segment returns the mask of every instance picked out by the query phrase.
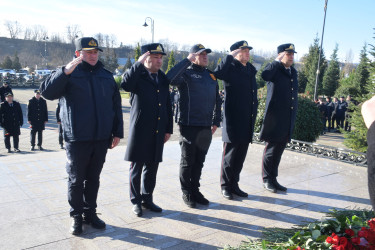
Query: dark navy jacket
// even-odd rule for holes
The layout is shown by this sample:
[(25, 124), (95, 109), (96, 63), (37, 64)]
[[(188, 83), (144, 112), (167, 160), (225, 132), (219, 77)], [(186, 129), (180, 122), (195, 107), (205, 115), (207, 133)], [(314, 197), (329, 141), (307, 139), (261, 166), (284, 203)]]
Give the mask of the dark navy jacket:
[(20, 128), (23, 124), (23, 116), (21, 107), (19, 103), (15, 101), (13, 101), (13, 106), (11, 107), (8, 102), (4, 101), (6, 102), (1, 103), (0, 106), (0, 125), (4, 130), (4, 134), (8, 133), (12, 136), (17, 135), (15, 136), (20, 135)]
[(256, 70), (254, 66), (249, 63), (245, 66), (231, 55), (227, 55), (221, 63), (215, 70), (215, 75), (218, 79), (222, 79), (225, 91), (224, 104), (224, 110), (223, 123), (222, 138), (224, 142), (233, 143), (241, 143), (252, 142), (252, 140), (257, 113), (258, 101), (257, 97)]
[(291, 75), (289, 75), (283, 64), (277, 61), (273, 61), (267, 65), (262, 73), (262, 77), (267, 83), (267, 92), (266, 105), (264, 119), (260, 134), (260, 139), (269, 142), (281, 142), (285, 140), (290, 140), (292, 135), (296, 118), (298, 102), (298, 88), (297, 71), (291, 66)]
[(113, 137), (123, 138), (123, 124), (121, 98), (118, 87), (111, 73), (105, 69), (100, 61), (93, 67), (84, 61), (78, 65), (70, 75), (66, 75), (63, 71), (64, 67), (58, 69), (49, 76), (42, 84), (40, 88), (41, 94), (48, 100), (60, 99), (60, 114), (63, 130), (63, 134), (64, 140), (69, 142), (80, 141), (86, 141), (109, 140)]
[(158, 84), (153, 80), (144, 66), (144, 65), (137, 61), (129, 70), (125, 72), (121, 86), (126, 91), (131, 92), (131, 108), (130, 115), (129, 134), (126, 152), (125, 156), (125, 160), (133, 162), (161, 162), (164, 144), (165, 133), (173, 134), (173, 120), (169, 89), (169, 82), (164, 73), (160, 69), (158, 72)]
[(336, 112), (336, 116), (341, 118), (346, 116), (345, 115), (345, 114), (347, 110), (348, 104), (346, 101), (341, 102), (340, 100), (337, 105)]
[(48, 120), (48, 113), (46, 101), (41, 97), (40, 96), (39, 101), (34, 97), (29, 100), (28, 107), (28, 121), (30, 121), (31, 122), (32, 130), (38, 131), (46, 129), (45, 128), (45, 124)]
[(180, 96), (179, 101), (179, 124), (187, 126), (203, 126), (210, 127), (213, 125), (220, 126), (221, 116), (221, 99), (219, 93), (219, 87), (214, 74), (205, 68), (191, 63), (188, 59), (184, 59), (170, 70), (167, 75), (171, 82), (171, 85), (178, 87)]

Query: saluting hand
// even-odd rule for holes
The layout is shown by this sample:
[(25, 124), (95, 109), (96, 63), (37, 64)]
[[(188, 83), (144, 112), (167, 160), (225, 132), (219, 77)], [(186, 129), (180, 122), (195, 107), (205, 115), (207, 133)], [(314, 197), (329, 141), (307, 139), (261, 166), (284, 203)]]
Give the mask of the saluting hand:
[(375, 120), (375, 96), (372, 97), (372, 98), (363, 103), (361, 110), (362, 115), (367, 128), (369, 128), (371, 125)]
[(281, 62), (284, 57), (286, 53), (285, 51), (279, 54), (278, 55), (276, 59), (277, 61)]
[(138, 62), (142, 63), (142, 65), (150, 54), (150, 52), (148, 51), (142, 55), (138, 58)]
[(67, 75), (69, 75), (73, 72), (77, 65), (81, 63), (83, 58), (82, 55), (78, 57), (73, 60), (66, 65), (64, 69), (64, 73)]
[(199, 55), (198, 53), (190, 53), (187, 58), (189, 61), (194, 62), (196, 57), (200, 56)]
[(237, 49), (231, 52), (231, 55), (234, 57), (236, 57), (241, 51), (240, 47), (239, 49)]

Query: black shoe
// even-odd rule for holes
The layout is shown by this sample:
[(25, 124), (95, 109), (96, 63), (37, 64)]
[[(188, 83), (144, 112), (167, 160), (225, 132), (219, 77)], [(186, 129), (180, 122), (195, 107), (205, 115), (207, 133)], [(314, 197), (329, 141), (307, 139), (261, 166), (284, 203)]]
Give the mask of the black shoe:
[(276, 181), (278, 180), (274, 181), (274, 185), (277, 190), (285, 192), (287, 191), (287, 188), (281, 185)]
[(229, 199), (227, 200), (232, 200), (233, 198), (233, 196), (231, 192), (225, 189), (221, 189), (223, 190), (221, 191), (224, 198)]
[(145, 208), (150, 210), (154, 212), (162, 212), (162, 208), (158, 206), (151, 201), (152, 202), (144, 202), (143, 201), (142, 206)]
[(139, 217), (143, 216), (142, 215), (142, 208), (140, 204), (135, 204), (132, 209), (133, 213)]
[(60, 144), (60, 149), (64, 149), (64, 148), (63, 144)]
[(237, 186), (233, 188), (232, 189), (232, 193), (235, 194), (240, 197), (248, 197), (248, 193), (247, 193), (243, 191)]
[(33, 151), (35, 150), (35, 146), (31, 146), (30, 150)]
[(92, 227), (98, 229), (104, 229), (106, 226), (105, 222), (98, 217), (96, 213), (92, 212), (88, 212), (90, 213), (84, 213), (83, 216), (83, 223), (87, 224), (91, 224)]
[(41, 146), (38, 146), (39, 150), (43, 151), (45, 149)]
[(12, 153), (11, 149), (8, 149), (7, 153), (8, 151), (8, 153)]
[(263, 185), (266, 190), (272, 192), (272, 193), (276, 193), (277, 191), (276, 187), (275, 186), (272, 182), (264, 182)]
[(183, 194), (182, 197), (184, 202), (187, 206), (191, 208), (195, 208), (196, 206), (196, 202), (192, 196), (193, 195), (187, 194)]
[(17, 147), (16, 149), (15, 147), (14, 152), (20, 152), (20, 151)]
[(204, 205), (209, 205), (209, 201), (204, 197), (202, 193), (198, 191), (199, 192), (195, 192), (193, 195), (194, 199), (196, 202), (197, 203)]
[(74, 235), (79, 235), (83, 232), (82, 227), (82, 216), (80, 215), (75, 215), (71, 218), (73, 218), (73, 221), (70, 229), (70, 233)]

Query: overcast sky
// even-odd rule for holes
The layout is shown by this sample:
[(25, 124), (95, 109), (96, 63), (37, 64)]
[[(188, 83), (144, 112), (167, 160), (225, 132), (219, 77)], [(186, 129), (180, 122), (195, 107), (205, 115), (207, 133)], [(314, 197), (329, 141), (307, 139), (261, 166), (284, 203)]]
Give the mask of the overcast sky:
[[(200, 43), (214, 50), (220, 51), (229, 49), (230, 45), (239, 40), (246, 40), (253, 47), (255, 53), (275, 52), (277, 46), (283, 43), (291, 42), (295, 44), (298, 59), (308, 52), (308, 48), (312, 43), (317, 34), (321, 38), (324, 14), (324, 0), (291, 0), (287, 1), (273, 0), (245, 0), (241, 1), (235, 0), (228, 1), (220, 0), (161, 1), (95, 0), (63, 0), (48, 1), (42, 0), (25, 1), (17, 0), (0, 0), (0, 36), (10, 37), (4, 25), (4, 20), (19, 21), (22, 26), (43, 25), (50, 33), (58, 33), (65, 35), (67, 25), (78, 25), (85, 36), (91, 36), (97, 33), (114, 34), (117, 38), (117, 44), (123, 43), (133, 45), (140, 41), (151, 41), (151, 28), (142, 26), (146, 17), (154, 18), (154, 27), (155, 41), (162, 39), (167, 39), (182, 46)], [(374, 34), (375, 22), (375, 0), (329, 0), (328, 5), (323, 47), (327, 58), (331, 56), (335, 44), (339, 43), (339, 59), (344, 62), (348, 53), (352, 49), (354, 63), (359, 61), (359, 54), (365, 42), (375, 44)]]

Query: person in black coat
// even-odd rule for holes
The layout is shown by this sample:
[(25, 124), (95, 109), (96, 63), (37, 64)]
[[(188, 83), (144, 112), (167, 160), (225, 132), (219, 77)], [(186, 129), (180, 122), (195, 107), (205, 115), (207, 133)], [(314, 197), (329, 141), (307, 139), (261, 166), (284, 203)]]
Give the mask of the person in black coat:
[(5, 100), (0, 106), (0, 125), (3, 129), (5, 146), (10, 154), (11, 150), (10, 137), (12, 136), (13, 140), (14, 152), (20, 152), (19, 147), (19, 142), (20, 128), (23, 124), (23, 116), (21, 107), (19, 103), (13, 100), (13, 93), (5, 93)]
[(321, 135), (325, 133), (325, 128), (327, 120), (327, 107), (323, 101), (322, 97), (321, 99), (320, 97), (318, 100), (317, 108), (318, 107), (321, 117), (320, 117), (322, 122), (322, 126)]
[(298, 89), (297, 70), (293, 67), (295, 48), (293, 44), (289, 43), (280, 45), (277, 49), (278, 53), (277, 59), (267, 65), (261, 75), (264, 80), (267, 81), (267, 93), (265, 113), (263, 123), (260, 134), (260, 139), (266, 141), (262, 164), (262, 175), (264, 188), (269, 191), (275, 193), (278, 191), (287, 191), (287, 188), (279, 184), (277, 180), (279, 163), (283, 152), (292, 135), (296, 118), (298, 101)]
[(97, 215), (96, 211), (97, 205), (97, 199), (100, 183), (100, 176), (106, 157), (108, 148), (112, 149), (117, 146), (123, 136), (123, 122), (120, 92), (111, 72), (105, 69), (103, 64), (99, 60), (99, 51), (103, 51), (98, 45), (97, 40), (92, 37), (83, 37), (75, 40), (76, 49), (75, 54), (76, 58), (63, 67), (56, 70), (42, 83), (40, 88), (42, 96), (49, 100), (59, 99), (61, 109), (60, 113), (67, 157), (66, 169), (69, 176), (68, 181), (68, 200), (71, 208), (70, 215), (74, 220), (69, 231), (74, 235), (82, 234), (82, 222), (90, 224), (95, 228), (102, 229), (107, 226)]
[(336, 97), (334, 97), (332, 103), (333, 108), (332, 113), (331, 119), (332, 121), (332, 129), (336, 129), (337, 131), (339, 122), (337, 118), (337, 117), (336, 113), (337, 114), (338, 103), (338, 98)]
[(219, 79), (223, 80), (224, 90), (223, 120), (222, 139), (224, 143), (223, 148), (223, 154), (221, 166), (221, 188), (223, 196), (228, 199), (233, 199), (232, 193), (245, 198), (249, 195), (240, 189), (238, 183), (240, 179), (240, 175), (249, 145), (252, 141), (258, 105), (257, 94), (257, 86), (255, 77), (257, 72), (254, 66), (249, 62), (251, 46), (245, 41), (240, 41), (233, 44), (230, 48), (231, 54), (226, 56), (219, 66), (215, 70), (215, 76)]
[(48, 121), (48, 112), (46, 100), (41, 97), (39, 89), (34, 91), (35, 95), (35, 96), (29, 100), (28, 107), (28, 124), (29, 122), (31, 128), (30, 135), (31, 151), (35, 150), (35, 141), (36, 133), (38, 133), (38, 143), (37, 143), (39, 150), (44, 150), (42, 146), (43, 130), (45, 129), (45, 125)]
[(162, 65), (162, 58), (165, 53), (162, 45), (158, 43), (153, 43), (141, 46), (142, 55), (138, 60), (123, 76), (123, 80), (121, 86), (125, 91), (131, 92), (130, 105), (131, 103), (129, 130), (128, 142), (125, 156), (125, 160), (131, 162), (130, 169), (130, 199), (133, 205), (133, 213), (138, 216), (142, 216), (142, 206), (156, 212), (160, 212), (163, 210), (153, 202), (153, 193), (156, 183), (157, 170), (162, 158), (164, 143), (168, 141), (173, 131), (173, 123), (172, 110), (169, 89), (169, 81), (165, 75), (160, 69)]
[(212, 140), (212, 136), (220, 125), (221, 117), (221, 99), (219, 93), (219, 87), (216, 79), (213, 73), (207, 69), (208, 61), (208, 54), (211, 53), (211, 49), (206, 48), (201, 44), (197, 44), (192, 47), (188, 56), (170, 70), (167, 75), (173, 86), (177, 86), (180, 94), (179, 105), (179, 119), (181, 155), (180, 168), (180, 181), (183, 201), (189, 207), (195, 208), (197, 203), (208, 206), (209, 202), (199, 190), (200, 184), (200, 179), (206, 156)]
[(368, 186), (371, 204), (372, 204), (373, 210), (375, 210), (375, 95), (370, 99), (363, 103), (361, 110), (364, 121), (368, 129), (367, 136), (367, 143), (368, 145), (367, 152)]
[(12, 90), (8, 84), (8, 82), (4, 81), (3, 84), (4, 85), (0, 87), (0, 103), (5, 101), (5, 94), (10, 93), (13, 95), (13, 94)]
[(327, 129), (329, 133), (332, 128), (333, 130), (332, 112), (333, 114), (334, 107), (334, 103), (332, 102), (330, 97), (326, 97), (326, 104), (325, 102), (326, 108), (326, 118), (328, 122), (328, 126)]
[(345, 100), (345, 97), (341, 95), (340, 100), (337, 105), (336, 112), (337, 127), (341, 129), (345, 129), (344, 128), (345, 115), (347, 110), (348, 104)]
[(63, 136), (63, 131), (61, 122), (60, 113), (60, 101), (58, 101), (56, 108), (56, 120), (58, 124), (58, 128), (59, 138), (58, 136), (59, 144), (61, 149), (64, 149)]

